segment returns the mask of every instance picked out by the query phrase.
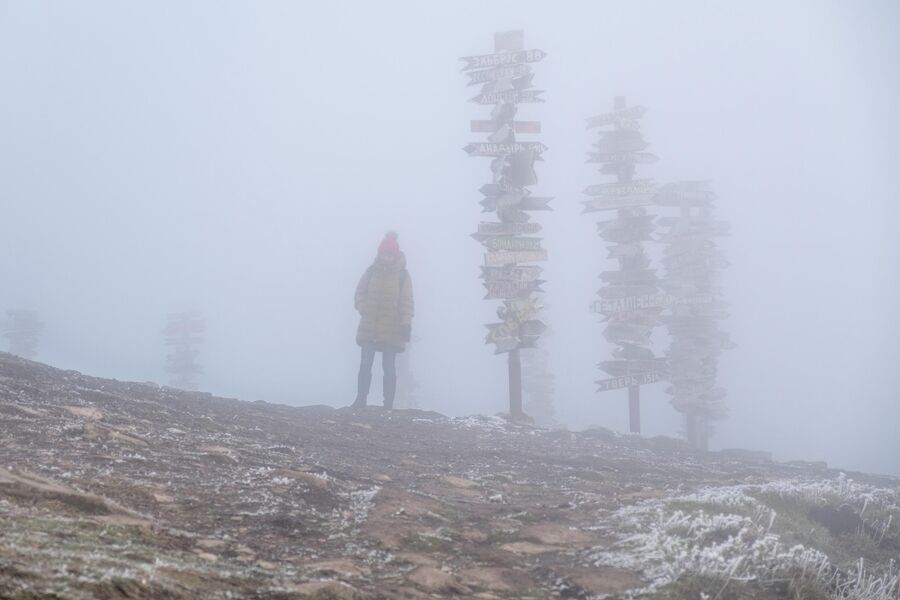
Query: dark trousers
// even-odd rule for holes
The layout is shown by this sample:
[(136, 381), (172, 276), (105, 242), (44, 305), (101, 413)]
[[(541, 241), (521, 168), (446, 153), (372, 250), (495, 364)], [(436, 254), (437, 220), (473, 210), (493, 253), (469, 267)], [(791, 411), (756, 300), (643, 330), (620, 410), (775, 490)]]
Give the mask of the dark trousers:
[[(370, 388), (375, 355), (377, 351), (375, 346), (367, 344), (362, 346), (360, 367), (358, 375), (358, 391), (354, 406), (360, 407), (366, 405), (366, 401)], [(383, 383), (384, 404), (385, 408), (392, 408), (396, 391), (396, 352), (390, 351), (382, 351)]]

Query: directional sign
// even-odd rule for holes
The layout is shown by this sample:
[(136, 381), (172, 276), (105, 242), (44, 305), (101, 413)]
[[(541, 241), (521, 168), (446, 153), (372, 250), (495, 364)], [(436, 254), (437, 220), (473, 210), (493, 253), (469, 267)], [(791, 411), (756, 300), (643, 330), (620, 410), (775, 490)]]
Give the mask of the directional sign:
[(484, 246), (491, 250), (509, 250), (513, 251), (530, 250), (540, 250), (540, 246), (542, 238), (510, 236), (490, 236), (481, 241)]
[(481, 267), (482, 271), (481, 277), (487, 281), (495, 281), (530, 282), (538, 280), (543, 269), (538, 266), (518, 266), (514, 267), (508, 266), (502, 267)]
[(480, 189), (481, 193), (486, 196), (498, 196), (507, 193), (514, 193), (520, 196), (526, 196), (531, 193), (529, 190), (513, 185), (507, 182), (498, 182), (500, 183), (485, 184)]
[(586, 162), (591, 163), (623, 163), (646, 164), (654, 163), (658, 161), (658, 156), (651, 153), (626, 151), (628, 152), (588, 152), (589, 157)]
[(631, 296), (641, 296), (652, 295), (658, 293), (657, 284), (661, 284), (664, 282), (654, 282), (654, 285), (612, 285), (601, 288), (597, 293), (602, 299), (606, 300), (624, 298)]
[(526, 212), (514, 207), (499, 207), (497, 210), (497, 215), (500, 220), (505, 223), (525, 223), (529, 221), (530, 217)]
[(502, 175), (508, 183), (522, 187), (531, 185), (537, 182), (537, 176), (534, 170), (534, 163), (538, 155), (533, 152), (525, 151), (509, 155), (497, 160), (502, 160), (504, 163), (501, 169)]
[(519, 335), (522, 337), (534, 337), (539, 336), (546, 331), (547, 327), (541, 320), (532, 319), (521, 323), (519, 327)]
[(530, 298), (515, 300), (508, 300), (504, 301), (504, 306), (498, 309), (498, 316), (505, 321), (514, 321), (520, 323), (534, 318), (537, 314), (541, 307), (537, 299)]
[(654, 202), (654, 195), (650, 193), (623, 196), (599, 196), (582, 202), (584, 205), (583, 213), (599, 211), (652, 205)]
[(492, 252), (485, 254), (485, 266), (497, 266), (527, 262), (539, 262), (547, 260), (547, 250), (531, 250), (529, 251), (514, 251)]
[(543, 51), (539, 49), (533, 49), (514, 52), (503, 52), (492, 54), (461, 57), (460, 60), (467, 62), (461, 70), (466, 71), (474, 69), (483, 69), (500, 67), (510, 65), (516, 65), (526, 63), (533, 63), (541, 61), (547, 54)]
[(487, 294), (484, 299), (512, 299), (526, 297), (532, 293), (543, 292), (540, 286), (544, 281), (539, 280), (529, 282), (511, 281), (485, 281), (483, 284), (487, 290)]
[(619, 244), (607, 247), (608, 251), (607, 258), (635, 258), (643, 255), (643, 247), (638, 243), (628, 243), (626, 244)]
[(592, 306), (594, 312), (605, 314), (613, 314), (621, 312), (631, 312), (644, 309), (659, 308), (674, 306), (710, 306), (714, 300), (711, 295), (702, 295), (682, 297), (664, 293), (652, 293), (640, 295), (607, 298), (596, 302)]
[(491, 212), (501, 208), (512, 207), (514, 206), (520, 208), (523, 199), (519, 194), (513, 193), (506, 194), (494, 197), (486, 197), (480, 201), (486, 212)]
[(652, 326), (623, 322), (610, 322), (604, 330), (604, 337), (611, 342), (629, 342), (641, 345), (647, 345), (650, 340)]
[(631, 296), (601, 300), (594, 303), (595, 312), (606, 314), (612, 314), (622, 312), (631, 312), (636, 310), (654, 308), (665, 308), (671, 304), (671, 297), (667, 294), (648, 294), (639, 296)]
[(494, 323), (485, 325), (489, 331), (486, 337), (486, 343), (493, 343), (499, 340), (517, 336), (516, 335), (519, 327), (519, 323), (514, 321), (509, 321), (501, 323)]
[(488, 69), (471, 72), (469, 74), (469, 86), (487, 82), (494, 82), (500, 80), (508, 80), (528, 74), (531, 68), (524, 64), (516, 64), (514, 65), (492, 69)]
[(618, 216), (615, 218), (598, 222), (597, 227), (598, 231), (617, 229), (626, 229), (639, 228), (651, 226), (655, 218), (653, 215), (640, 214), (632, 216)]
[(637, 360), (655, 360), (652, 350), (636, 345), (625, 343), (616, 348), (612, 352), (613, 356), (618, 359)]
[(483, 222), (478, 225), (478, 230), (477, 235), (485, 236), (486, 235), (503, 235), (532, 234), (537, 233), (542, 230), (542, 226), (537, 223), (513, 223), (491, 222)]
[[(537, 134), (541, 133), (541, 122), (537, 121), (512, 121), (512, 128), (515, 133), (524, 134)], [(488, 120), (472, 120), (470, 123), (470, 131), (476, 133), (492, 133), (498, 130), (500, 126), (496, 121)], [(506, 105), (497, 105), (500, 106), (508, 106)]]
[(650, 384), (660, 381), (662, 378), (662, 374), (655, 372), (649, 372), (636, 375), (631, 375), (596, 381), (599, 386), (599, 391), (607, 391), (629, 387)]
[(640, 195), (655, 192), (655, 185), (651, 179), (643, 179), (630, 182), (613, 183), (597, 184), (589, 186), (583, 191), (584, 194), (592, 196), (605, 196), (609, 197), (616, 196), (627, 196)]
[(502, 79), (483, 83), (480, 90), (480, 94), (487, 94), (511, 92), (526, 90), (533, 87), (533, 82), (534, 74), (528, 73), (513, 79)]
[(516, 336), (511, 338), (504, 338), (492, 341), (496, 344), (495, 354), (500, 354), (518, 349), (520, 346), (520, 339)]
[(643, 106), (637, 105), (625, 109), (619, 110), (589, 118), (587, 120), (587, 128), (598, 127), (638, 119), (642, 117), (646, 112), (647, 108)]
[(665, 359), (638, 360), (608, 360), (599, 362), (598, 367), (605, 372), (615, 377), (638, 374), (648, 372), (655, 372), (664, 373), (666, 370)]
[(517, 207), (521, 210), (551, 210), (548, 203), (554, 199), (551, 197), (538, 197), (528, 196), (530, 197), (523, 198)]
[(530, 151), (539, 154), (547, 150), (547, 146), (540, 142), (519, 142), (503, 143), (481, 142), (475, 142), (467, 145), (462, 149), (472, 156), (499, 156), (521, 152)]
[(482, 93), (470, 98), (470, 102), (481, 104), (516, 103), (532, 103), (545, 102), (540, 96), (544, 90), (518, 90), (514, 89), (510, 90), (497, 92), (488, 92)]
[(621, 229), (612, 229), (600, 231), (598, 234), (602, 239), (608, 242), (628, 243), (632, 243), (650, 240), (652, 228), (649, 225), (648, 227)]

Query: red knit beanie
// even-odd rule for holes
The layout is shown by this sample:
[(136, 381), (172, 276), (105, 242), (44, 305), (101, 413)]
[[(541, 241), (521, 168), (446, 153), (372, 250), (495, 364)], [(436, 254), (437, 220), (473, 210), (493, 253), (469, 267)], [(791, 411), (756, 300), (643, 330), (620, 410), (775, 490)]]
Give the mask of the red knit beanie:
[(400, 248), (397, 240), (398, 236), (396, 232), (389, 231), (385, 236), (378, 248), (378, 254), (383, 255), (396, 255), (400, 253)]

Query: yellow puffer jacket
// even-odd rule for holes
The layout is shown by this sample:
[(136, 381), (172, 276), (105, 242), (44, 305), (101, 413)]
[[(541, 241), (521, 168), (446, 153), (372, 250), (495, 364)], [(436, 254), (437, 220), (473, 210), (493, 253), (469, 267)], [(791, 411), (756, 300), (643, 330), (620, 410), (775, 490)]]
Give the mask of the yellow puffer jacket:
[(378, 351), (388, 351), (401, 352), (405, 349), (406, 331), (410, 326), (414, 311), (414, 305), (412, 284), (407, 270), (405, 256), (401, 253), (395, 258), (379, 256), (363, 275), (357, 287), (355, 295), (355, 307), (362, 314), (357, 334), (357, 344), (374, 344)]

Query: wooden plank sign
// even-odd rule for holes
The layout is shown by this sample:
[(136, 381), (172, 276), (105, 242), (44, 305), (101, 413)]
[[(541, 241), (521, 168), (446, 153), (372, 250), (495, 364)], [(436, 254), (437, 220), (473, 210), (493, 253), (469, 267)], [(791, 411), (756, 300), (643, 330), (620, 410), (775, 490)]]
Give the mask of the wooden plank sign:
[(511, 236), (489, 236), (480, 242), (490, 250), (499, 251), (497, 250), (510, 251), (534, 251), (542, 249), (540, 248), (542, 238)]
[(500, 282), (504, 281), (523, 282), (529, 282), (538, 280), (544, 268), (537, 266), (504, 266), (502, 267), (481, 267), (482, 272), (481, 277), (487, 281), (495, 281)]
[(618, 196), (604, 197), (600, 196), (581, 202), (584, 206), (583, 213), (634, 207), (647, 206), (654, 204), (654, 195), (650, 193), (625, 196)]
[(530, 72), (530, 68), (525, 64), (517, 64), (499, 68), (480, 70), (469, 73), (469, 86), (489, 82), (512, 79), (526, 75)]
[(482, 284), (486, 287), (487, 293), (484, 299), (513, 299), (527, 297), (529, 294), (544, 291), (539, 287), (544, 281), (538, 280), (528, 282), (514, 281), (486, 281)]
[(522, 152), (530, 151), (539, 154), (547, 150), (547, 146), (540, 142), (521, 142), (503, 143), (481, 142), (474, 142), (466, 145), (463, 149), (471, 156), (500, 156)]
[(546, 261), (548, 257), (546, 249), (540, 250), (518, 251), (509, 251), (491, 252), (485, 254), (485, 266), (499, 266), (527, 262), (537, 262)]
[(591, 185), (585, 188), (583, 193), (592, 196), (604, 196), (608, 197), (642, 195), (655, 192), (655, 185), (651, 179), (643, 179), (630, 182), (607, 183)]
[(598, 391), (607, 391), (629, 387), (656, 383), (662, 379), (662, 374), (655, 372), (648, 372), (635, 375), (630, 375), (595, 381), (599, 386)]
[[(537, 134), (541, 133), (541, 122), (537, 121), (513, 121), (512, 128), (515, 133), (524, 134)], [(472, 120), (470, 123), (470, 131), (474, 133), (492, 133), (498, 130), (499, 126), (497, 122), (492, 120)]]
[(658, 293), (660, 294), (650, 294), (638, 296), (633, 296), (595, 301), (592, 305), (593, 312), (604, 314), (613, 314), (623, 312), (632, 312), (636, 310), (654, 308), (664, 308), (672, 304), (672, 297), (667, 294)]
[(500, 92), (488, 92), (482, 93), (470, 98), (470, 102), (481, 104), (518, 103), (532, 103), (545, 102), (540, 96), (544, 90), (519, 90), (513, 89)]
[(483, 222), (478, 224), (478, 235), (505, 235), (528, 234), (534, 234), (542, 231), (542, 226), (537, 223), (514, 223), (492, 222)]
[(647, 107), (636, 105), (631, 107), (592, 117), (587, 119), (587, 128), (599, 127), (607, 125), (616, 124), (623, 121), (632, 121), (641, 118), (647, 111)]
[(497, 196), (506, 193), (511, 193), (518, 194), (520, 197), (530, 195), (531, 191), (515, 185), (514, 185), (506, 181), (502, 181), (497, 183), (485, 184), (478, 190), (485, 196)]
[(540, 49), (532, 49), (513, 52), (501, 52), (492, 54), (461, 57), (460, 60), (467, 62), (461, 70), (466, 71), (474, 69), (483, 69), (494, 68), (504, 66), (538, 62), (548, 55)]

